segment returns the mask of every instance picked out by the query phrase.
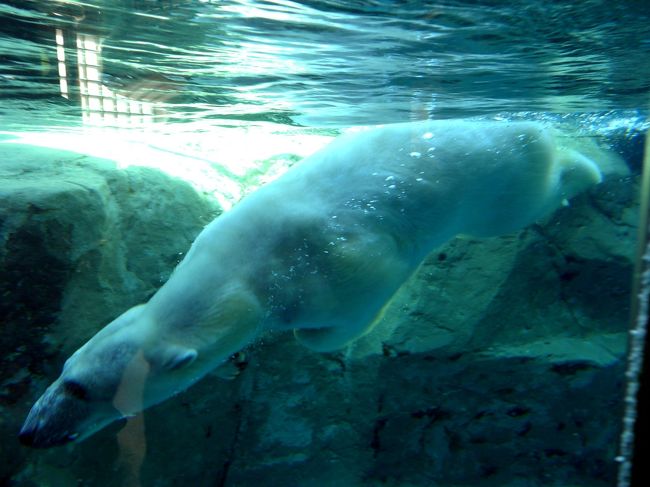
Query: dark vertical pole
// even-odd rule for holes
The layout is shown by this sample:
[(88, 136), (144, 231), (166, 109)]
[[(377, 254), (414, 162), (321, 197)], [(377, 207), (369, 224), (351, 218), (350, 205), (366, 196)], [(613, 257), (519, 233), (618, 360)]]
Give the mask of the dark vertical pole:
[[(648, 466), (648, 461), (650, 461), (650, 454), (648, 451), (650, 400), (650, 360), (645, 356), (639, 380), (640, 387), (638, 392), (637, 401), (637, 414), (634, 432), (634, 442), (632, 460), (631, 481), (630, 483), (631, 487), (640, 487), (647, 484), (650, 473)], [(650, 349), (650, 335), (647, 334), (648, 324), (648, 320), (646, 319), (645, 353), (647, 354)], [(644, 299), (648, 299), (647, 293)]]
[(646, 138), (646, 142), (643, 173), (643, 191), (641, 197), (641, 214), (640, 231), (644, 242), (643, 249), (642, 263), (636, 264), (642, 267), (643, 276), (639, 279), (643, 285), (643, 289), (639, 289), (638, 299), (644, 301), (645, 314), (636, 319), (644, 321), (644, 349), (639, 380), (639, 388), (637, 397), (636, 420), (634, 431), (634, 443), (632, 459), (631, 486), (636, 487), (647, 481), (649, 473), (648, 464), (649, 459), (648, 446), (650, 414), (650, 402), (649, 398), (650, 392), (650, 361), (647, 356), (650, 351), (650, 334), (648, 334), (650, 299), (650, 139), (650, 131)]
[(618, 479), (618, 487), (641, 487), (647, 485), (649, 460), (648, 453), (648, 431), (650, 400), (649, 402), (650, 361), (646, 355), (650, 350), (648, 330), (650, 311), (650, 131), (646, 135), (645, 153), (644, 157), (640, 201), (639, 246), (634, 278), (632, 314), (626, 381), (625, 409), (618, 461), (621, 462)]

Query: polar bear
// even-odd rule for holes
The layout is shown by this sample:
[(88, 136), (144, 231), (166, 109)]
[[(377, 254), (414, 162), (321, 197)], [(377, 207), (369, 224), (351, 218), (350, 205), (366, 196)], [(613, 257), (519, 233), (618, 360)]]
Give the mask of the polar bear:
[(428, 121), (391, 125), (340, 137), (324, 149), (295, 166), (283, 176), (252, 194), (204, 228), (165, 285), (145, 304), (132, 308), (102, 329), (66, 361), (61, 374), (32, 408), (19, 435), (21, 442), (32, 447), (49, 447), (85, 438), (115, 420), (135, 413), (181, 392), (268, 330), (292, 330), (302, 344), (319, 352), (335, 351), (368, 331), (387, 302), (433, 249), (457, 235), (494, 236), (517, 230), (552, 212), (564, 201), (602, 180), (600, 164), (611, 156), (592, 148), (587, 152), (553, 130), (534, 122), (483, 122), (460, 120), (456, 121)]

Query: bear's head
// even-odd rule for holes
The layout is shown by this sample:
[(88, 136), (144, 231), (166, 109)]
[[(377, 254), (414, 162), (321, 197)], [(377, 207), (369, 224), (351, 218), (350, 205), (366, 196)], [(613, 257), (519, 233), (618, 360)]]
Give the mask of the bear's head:
[(84, 439), (113, 421), (133, 415), (150, 405), (146, 390), (150, 382), (163, 371), (172, 373), (194, 361), (197, 354), (195, 350), (178, 347), (165, 347), (165, 354), (157, 350), (152, 355), (150, 341), (143, 330), (142, 305), (128, 311), (109, 324), (77, 351), (65, 362), (61, 375), (48, 388), (33, 406), (19, 434), (20, 443), (37, 448), (46, 448)]

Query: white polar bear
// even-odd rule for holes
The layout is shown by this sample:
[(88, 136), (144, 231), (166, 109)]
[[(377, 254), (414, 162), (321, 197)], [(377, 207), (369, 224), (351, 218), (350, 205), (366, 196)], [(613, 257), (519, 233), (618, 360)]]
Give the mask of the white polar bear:
[[(317, 351), (335, 350), (365, 333), (391, 297), (433, 249), (458, 234), (490, 237), (525, 227), (602, 178), (598, 165), (553, 131), (537, 123), (516, 122), (426, 121), (387, 126), (341, 137), (276, 180), (252, 194), (203, 230), (165, 285), (145, 304), (132, 308), (99, 332), (67, 360), (61, 375), (34, 405), (19, 435), (21, 442), (34, 447), (48, 447), (84, 438), (113, 421), (160, 402), (185, 389), (268, 330), (293, 330), (299, 342)], [(611, 157), (596, 151), (596, 160)]]

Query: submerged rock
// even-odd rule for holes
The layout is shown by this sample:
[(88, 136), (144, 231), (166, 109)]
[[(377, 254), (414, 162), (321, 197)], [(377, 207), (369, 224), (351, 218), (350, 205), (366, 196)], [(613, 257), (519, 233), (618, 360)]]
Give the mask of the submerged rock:
[[(396, 297), (375, 329), (340, 354), (312, 355), (278, 337), (264, 349), (255, 349), (238, 393), (242, 417), (228, 471), (228, 485), (253, 485), (258, 478), (271, 478), (280, 485), (382, 485), (609, 486), (615, 481), (618, 438), (620, 427), (636, 221), (636, 186), (632, 179), (610, 180), (545, 221), (512, 236), (483, 240), (458, 239), (435, 251)], [(312, 439), (308, 447), (286, 441), (285, 433)]]
[(84, 156), (75, 153), (6, 142), (0, 145), (0, 311), (3, 329), (0, 335), (0, 405), (10, 419), (0, 424), (3, 440), (0, 455), (4, 458), (16, 458), (15, 431), (20, 425), (26, 407), (57, 372), (65, 358), (125, 307), (145, 300), (162, 284), (200, 230), (219, 213), (218, 206), (212, 201), (201, 196), (188, 184), (153, 169), (134, 167), (119, 171), (113, 162)]

